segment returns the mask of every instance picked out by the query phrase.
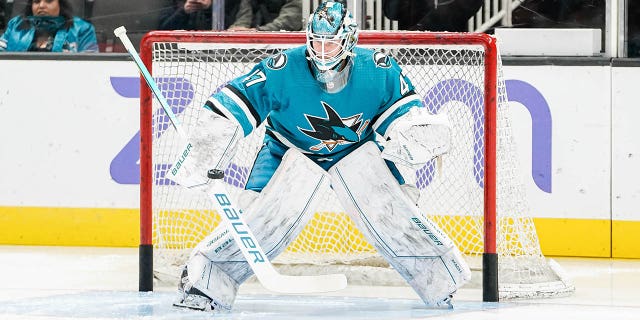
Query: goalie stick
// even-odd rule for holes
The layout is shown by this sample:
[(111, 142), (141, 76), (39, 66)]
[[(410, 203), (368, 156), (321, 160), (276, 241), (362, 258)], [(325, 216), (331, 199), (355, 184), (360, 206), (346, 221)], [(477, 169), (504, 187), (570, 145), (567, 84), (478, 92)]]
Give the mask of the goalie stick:
[[(259, 281), (265, 288), (273, 292), (297, 294), (302, 293), (327, 292), (340, 290), (345, 288), (347, 284), (346, 276), (342, 274), (336, 274), (309, 276), (294, 276), (282, 275), (277, 272), (240, 214), (234, 213), (241, 212), (231, 201), (224, 187), (222, 178), (225, 174), (219, 170), (215, 170), (207, 175), (213, 182), (209, 190), (211, 199), (223, 222), (228, 226), (234, 226), (230, 230), (234, 240)], [(184, 140), (188, 141), (187, 135), (156, 83), (147, 69), (127, 35), (125, 26), (115, 28), (114, 33), (122, 42), (128, 53), (132, 57), (142, 76), (166, 113), (176, 131)], [(185, 156), (191, 153), (185, 149), (180, 155)], [(187, 143), (187, 148), (192, 148), (191, 144)], [(223, 213), (231, 212), (235, 214), (223, 214)]]

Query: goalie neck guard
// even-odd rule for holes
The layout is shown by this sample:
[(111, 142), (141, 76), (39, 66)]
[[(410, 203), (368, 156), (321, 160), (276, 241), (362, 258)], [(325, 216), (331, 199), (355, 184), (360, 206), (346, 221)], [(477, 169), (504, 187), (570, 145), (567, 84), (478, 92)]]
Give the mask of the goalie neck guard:
[(353, 54), (353, 50), (357, 42), (357, 25), (351, 14), (342, 3), (329, 1), (321, 3), (308, 20), (306, 32), (308, 57), (313, 70), (314, 76), (324, 87), (327, 92), (336, 92), (341, 90), (347, 82), (351, 65), (350, 58)]

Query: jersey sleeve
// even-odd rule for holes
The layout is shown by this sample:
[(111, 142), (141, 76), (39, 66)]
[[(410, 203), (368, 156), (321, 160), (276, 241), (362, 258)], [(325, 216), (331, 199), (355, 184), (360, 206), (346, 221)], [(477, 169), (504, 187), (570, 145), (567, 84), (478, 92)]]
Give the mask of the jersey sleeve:
[(262, 123), (270, 111), (269, 87), (267, 84), (267, 71), (263, 61), (254, 66), (252, 70), (248, 73), (232, 80), (217, 91), (216, 90), (206, 102), (204, 107), (216, 113), (229, 119), (236, 119), (243, 129), (245, 137), (249, 134)]
[(386, 67), (387, 75), (385, 84), (388, 97), (387, 102), (380, 108), (376, 117), (373, 121), (372, 128), (379, 134), (386, 137), (386, 132), (391, 123), (406, 113), (412, 108), (422, 106), (422, 99), (415, 91), (412, 83), (405, 73), (393, 58), (389, 56), (385, 56), (375, 60), (379, 68), (381, 66)]

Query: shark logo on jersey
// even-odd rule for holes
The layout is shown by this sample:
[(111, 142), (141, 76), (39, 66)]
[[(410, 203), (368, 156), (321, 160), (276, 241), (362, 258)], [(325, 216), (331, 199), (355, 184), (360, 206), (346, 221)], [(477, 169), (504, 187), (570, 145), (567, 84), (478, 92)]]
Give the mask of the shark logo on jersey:
[(266, 66), (270, 69), (274, 70), (278, 70), (283, 68), (286, 65), (287, 61), (287, 55), (283, 53), (278, 53), (270, 58), (267, 62)]
[(326, 118), (318, 117), (306, 114), (304, 114), (312, 128), (312, 130), (305, 129), (298, 127), (301, 132), (310, 137), (320, 140), (320, 143), (311, 147), (310, 150), (314, 151), (318, 151), (324, 148), (331, 152), (336, 146), (358, 142), (361, 134), (368, 124), (369, 120), (362, 122), (362, 113), (355, 115), (343, 118), (329, 105), (323, 101), (321, 102), (326, 114)]
[(373, 56), (374, 62), (375, 62), (377, 67), (384, 68), (390, 68), (391, 66), (390, 58), (386, 54), (382, 52), (376, 51)]

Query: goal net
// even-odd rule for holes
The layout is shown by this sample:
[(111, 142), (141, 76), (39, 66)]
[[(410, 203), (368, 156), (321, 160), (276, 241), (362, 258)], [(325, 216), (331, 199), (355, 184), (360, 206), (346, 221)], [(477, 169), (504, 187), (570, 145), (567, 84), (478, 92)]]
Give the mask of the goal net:
[[(494, 38), (484, 34), (361, 32), (359, 45), (383, 51), (393, 56), (412, 80), (418, 94), (424, 96), (424, 107), (433, 113), (446, 113), (452, 124), (452, 144), (448, 153), (432, 161), (416, 172), (403, 171), (405, 178), (420, 189), (419, 205), (422, 211), (445, 231), (465, 255), (472, 269), (481, 270), (483, 253), (498, 253), (497, 275), (500, 298), (522, 298), (560, 295), (572, 292), (573, 287), (554, 263), (542, 255), (534, 224), (530, 216), (508, 115), (508, 101)], [(141, 56), (168, 102), (188, 133), (194, 128), (201, 114), (208, 112), (202, 107), (209, 96), (234, 78), (247, 73), (255, 63), (284, 49), (304, 44), (304, 33), (152, 32), (144, 38), (141, 47)], [(181, 141), (157, 101), (153, 100), (148, 89), (143, 84), (141, 95), (141, 243), (153, 242), (154, 276), (164, 280), (178, 277), (178, 267), (185, 262), (191, 249), (221, 222), (205, 195), (184, 189), (165, 178), (181, 147)], [(294, 274), (307, 272), (324, 273), (328, 269), (346, 272), (351, 283), (380, 284), (398, 284), (403, 282), (366, 240), (340, 206), (331, 190), (323, 190), (325, 199), (301, 234), (274, 263), (284, 273)], [(238, 151), (226, 170), (225, 180), (230, 195), (236, 195), (242, 190), (262, 141), (264, 130), (263, 126), (240, 142)]]

